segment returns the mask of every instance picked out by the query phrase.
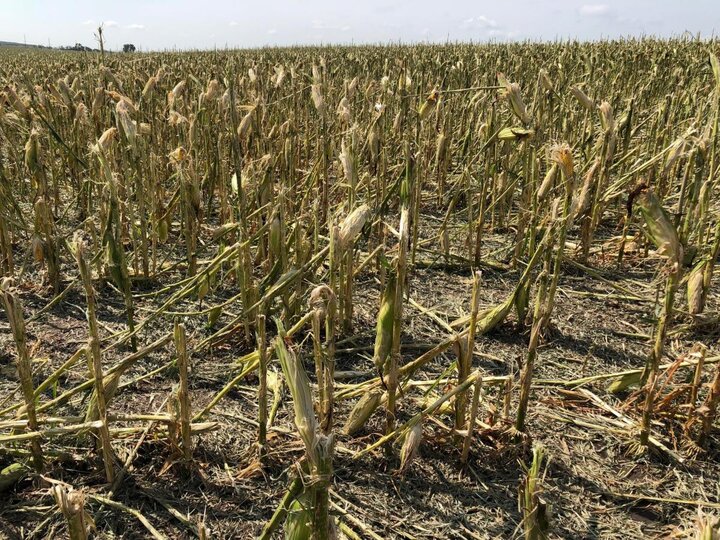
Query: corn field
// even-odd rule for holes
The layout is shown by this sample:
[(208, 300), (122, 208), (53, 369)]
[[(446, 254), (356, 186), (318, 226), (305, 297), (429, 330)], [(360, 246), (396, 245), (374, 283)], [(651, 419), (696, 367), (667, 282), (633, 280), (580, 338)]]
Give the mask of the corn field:
[(0, 538), (408, 538), (717, 538), (720, 512), (720, 440), (717, 417), (720, 400), (720, 296), (715, 268), (720, 252), (720, 41), (647, 39), (623, 41), (340, 47), (122, 54), (0, 49), (0, 463)]

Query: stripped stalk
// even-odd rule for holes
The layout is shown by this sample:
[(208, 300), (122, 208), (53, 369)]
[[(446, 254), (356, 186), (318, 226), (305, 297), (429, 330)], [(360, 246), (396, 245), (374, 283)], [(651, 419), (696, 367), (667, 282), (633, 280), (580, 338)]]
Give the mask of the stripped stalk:
[[(16, 365), (25, 403), (29, 431), (38, 431), (38, 426), (34, 390), (32, 378), (32, 369), (27, 346), (25, 326), (22, 304), (10, 290), (11, 283), (10, 278), (5, 278), (0, 284), (0, 291), (2, 291), (6, 313), (17, 349)], [(33, 439), (30, 443), (34, 466), (37, 471), (43, 471), (43, 454), (39, 440)]]

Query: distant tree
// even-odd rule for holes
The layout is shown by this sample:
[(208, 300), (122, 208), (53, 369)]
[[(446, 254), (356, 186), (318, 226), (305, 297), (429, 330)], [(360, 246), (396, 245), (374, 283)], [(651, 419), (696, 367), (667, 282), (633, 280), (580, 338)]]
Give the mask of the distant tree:
[(134, 44), (124, 44), (123, 47), (123, 52), (126, 53), (131, 53), (136, 51), (136, 48)]

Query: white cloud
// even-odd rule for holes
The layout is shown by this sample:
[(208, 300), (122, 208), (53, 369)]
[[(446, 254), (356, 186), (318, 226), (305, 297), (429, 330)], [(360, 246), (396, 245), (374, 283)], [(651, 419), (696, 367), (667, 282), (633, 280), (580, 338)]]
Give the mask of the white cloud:
[(497, 20), (491, 19), (483, 15), (481, 15), (476, 18), (476, 22), (479, 24), (489, 27), (494, 28), (498, 26)]
[(346, 25), (340, 28), (340, 30), (344, 32), (348, 31), (352, 28), (348, 25)]
[(103, 21), (103, 23), (102, 23), (105, 28), (113, 28), (118, 27), (118, 23), (116, 21), (110, 20), (108, 21)]
[(229, 26), (234, 27), (239, 25), (239, 23), (238, 22), (233, 20), (234, 21), (230, 21)]
[(587, 16), (600, 16), (607, 15), (610, 10), (608, 4), (585, 4), (580, 7), (580, 14)]
[(495, 20), (484, 15), (480, 15), (476, 17), (471, 17), (463, 21), (463, 25), (467, 27), (492, 28), (496, 28), (499, 27), (499, 23)]
[(92, 26), (96, 24), (94, 20), (90, 19), (86, 20), (87, 21), (82, 22), (82, 25), (87, 26)]
[(267, 34), (271, 34), (270, 35), (278, 33), (276, 28), (272, 28), (267, 30)]
[(143, 30), (145, 29), (145, 25), (136, 23), (132, 23), (134, 24), (127, 25), (126, 28), (132, 30)]

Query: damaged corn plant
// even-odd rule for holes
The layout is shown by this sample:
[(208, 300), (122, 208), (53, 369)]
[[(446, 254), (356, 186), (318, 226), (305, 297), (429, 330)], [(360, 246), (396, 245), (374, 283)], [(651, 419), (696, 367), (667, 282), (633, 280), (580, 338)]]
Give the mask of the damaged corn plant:
[(720, 45), (717, 39), (681, 38), (582, 42), (307, 47), (121, 54), (0, 48), (0, 533), (13, 537), (387, 538), (610, 537), (716, 534), (720, 384), (720, 298), (716, 266), (720, 252)]

